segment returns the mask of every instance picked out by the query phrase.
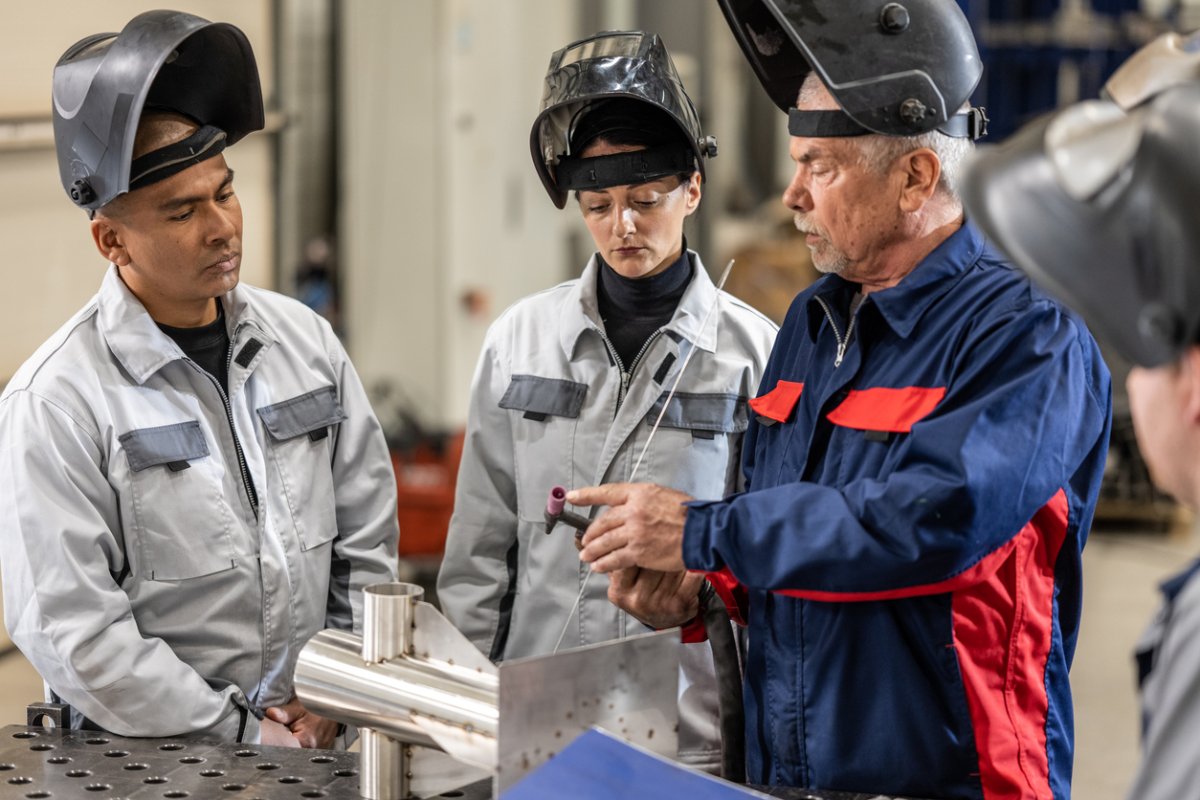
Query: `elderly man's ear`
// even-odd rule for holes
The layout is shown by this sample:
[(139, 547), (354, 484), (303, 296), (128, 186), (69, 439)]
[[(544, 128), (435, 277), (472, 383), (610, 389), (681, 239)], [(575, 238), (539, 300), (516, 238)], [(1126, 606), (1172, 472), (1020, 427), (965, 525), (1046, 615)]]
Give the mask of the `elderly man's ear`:
[(128, 252), (123, 243), (121, 235), (110, 219), (99, 214), (91, 223), (91, 233), (98, 252), (107, 260), (118, 266), (127, 266), (130, 262)]
[(901, 210), (908, 213), (919, 211), (937, 190), (941, 173), (940, 161), (931, 149), (921, 148), (901, 156), (896, 166), (903, 171), (905, 181), (901, 190), (900, 201)]

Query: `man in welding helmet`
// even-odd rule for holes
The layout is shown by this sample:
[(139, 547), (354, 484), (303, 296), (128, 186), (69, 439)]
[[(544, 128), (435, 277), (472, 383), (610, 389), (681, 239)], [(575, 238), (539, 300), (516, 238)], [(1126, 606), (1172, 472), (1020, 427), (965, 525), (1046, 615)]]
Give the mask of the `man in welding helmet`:
[(632, 567), (704, 571), (750, 628), (745, 691), (750, 782), (923, 797), (1068, 797), (1073, 747), (1069, 670), (1079, 623), (1082, 550), (1101, 480), (1110, 423), (1110, 380), (1098, 349), (1082, 322), (1005, 264), (963, 212), (957, 189), (958, 169), (986, 120), (967, 101), (983, 69), (967, 21), (953, 0), (886, 2), (720, 0), (729, 24), (761, 82), (787, 116), (795, 175), (782, 196), (825, 276), (797, 297), (785, 319), (756, 397), (744, 448), (745, 492), (724, 500), (639, 484), (576, 490), (570, 502), (611, 506), (588, 530), (581, 558), (603, 572)]
[(143, 737), (201, 734), (227, 741), (329, 747), (338, 725), (307, 713), (294, 697), (291, 674), (301, 646), (323, 627), (360, 628), (362, 586), (394, 578), (397, 534), (394, 480), (384, 439), (353, 368), (327, 323), (292, 299), (240, 284), (242, 214), (223, 149), (263, 126), (261, 88), (250, 44), (239, 28), (174, 11), (151, 11), (133, 18), (120, 33), (90, 36), (65, 51), (54, 71), (54, 129), (62, 184), (76, 206), (88, 212), (96, 249), (110, 264), (97, 295), (23, 365), (0, 396), (0, 515), (5, 621), (12, 638), (44, 678), (49, 696), (72, 706), (72, 725)]
[[(973, 218), (1034, 280), (1080, 312), (1105, 343), (1134, 365), (1126, 382), (1139, 447), (1156, 484), (1193, 510), (1200, 506), (1200, 234), (1194, 218), (1200, 198), (1200, 33), (1186, 37), (1168, 33), (1137, 52), (1106, 84), (1106, 99), (1084, 102), (1030, 124), (1002, 148), (980, 159), (968, 172), (964, 196)], [(1128, 797), (1140, 800), (1162, 800), (1194, 794), (1200, 781), (1200, 570), (1199, 560), (1162, 585), (1162, 607), (1138, 645), (1135, 664), (1141, 698), (1144, 757)]]
[[(543, 515), (550, 487), (639, 477), (703, 495), (722, 495), (740, 486), (738, 464), (747, 418), (746, 402), (756, 387), (777, 328), (761, 314), (715, 287), (699, 255), (688, 248), (683, 225), (701, 201), (705, 159), (716, 156), (716, 141), (704, 135), (696, 112), (659, 37), (643, 32), (607, 32), (568, 45), (552, 55), (530, 140), (534, 166), (555, 206), (575, 205), (596, 246), (579, 277), (520, 301), (501, 315), (488, 332), (472, 385), (467, 434), (437, 595), (447, 616), (493, 661), (540, 654), (645, 632), (645, 626), (608, 602), (609, 583), (581, 569), (572, 530), (563, 526), (547, 534)], [(712, 658), (706, 642), (685, 648), (680, 707), (680, 758), (687, 763), (714, 770), (720, 758)], [(695, 617), (700, 576), (634, 569), (615, 575), (613, 592), (682, 594), (679, 603)], [(695, 354), (668, 400), (690, 350)]]

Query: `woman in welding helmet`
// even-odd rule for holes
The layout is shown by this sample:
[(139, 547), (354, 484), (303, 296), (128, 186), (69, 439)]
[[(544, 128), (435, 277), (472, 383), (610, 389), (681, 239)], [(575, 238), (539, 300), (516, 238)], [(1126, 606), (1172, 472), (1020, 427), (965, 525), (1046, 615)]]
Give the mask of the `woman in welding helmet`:
[[(578, 559), (573, 529), (561, 524), (548, 530), (544, 514), (550, 488), (650, 480), (701, 498), (719, 498), (739, 489), (741, 440), (747, 425), (747, 399), (755, 395), (777, 326), (746, 304), (716, 289), (699, 255), (687, 248), (682, 226), (701, 201), (705, 159), (716, 155), (715, 140), (701, 133), (698, 116), (659, 37), (643, 32), (607, 32), (572, 44), (553, 54), (531, 140), (534, 165), (552, 201), (561, 209), (572, 198), (596, 246), (579, 277), (524, 299), (503, 313), (488, 332), (473, 382), (467, 433), (438, 592), (445, 615), (494, 660), (536, 655), (646, 632), (654, 620), (638, 621), (608, 602), (609, 578), (592, 574)], [(683, 648), (678, 755), (683, 762), (715, 771), (721, 760), (712, 656), (706, 641)], [(694, 599), (702, 584), (699, 576), (642, 572), (621, 578), (628, 584)]]

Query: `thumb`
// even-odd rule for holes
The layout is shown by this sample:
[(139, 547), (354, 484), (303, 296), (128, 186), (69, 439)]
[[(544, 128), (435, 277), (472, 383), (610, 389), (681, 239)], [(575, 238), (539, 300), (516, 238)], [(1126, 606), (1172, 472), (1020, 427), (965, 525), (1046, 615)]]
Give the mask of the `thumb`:
[(285, 725), (291, 723), (291, 715), (284, 707), (269, 707), (264, 711), (264, 715), (273, 721)]

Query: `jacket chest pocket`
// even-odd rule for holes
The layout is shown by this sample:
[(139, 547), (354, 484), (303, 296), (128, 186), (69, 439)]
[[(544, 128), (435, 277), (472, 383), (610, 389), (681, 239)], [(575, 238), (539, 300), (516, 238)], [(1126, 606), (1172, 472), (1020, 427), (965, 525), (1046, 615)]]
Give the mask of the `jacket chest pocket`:
[(126, 455), (131, 473), (131, 489), (134, 525), (141, 553), (151, 580), (173, 581), (199, 577), (230, 569), (234, 566), (233, 517), (222, 492), (224, 469), (211, 457), (208, 443), (198, 420), (169, 425), (133, 430), (122, 434), (118, 440)]
[(268, 451), (277, 471), (283, 496), (286, 501), (302, 549), (308, 550), (332, 540), (337, 534), (335, 497), (331, 463), (330, 435), (334, 427), (347, 418), (338, 400), (335, 387), (328, 386), (256, 410), (268, 435)]
[(661, 415), (660, 426), (647, 457), (646, 470), (639, 476), (639, 480), (649, 480), (684, 490), (700, 498), (713, 499), (722, 497), (737, 486), (740, 468), (739, 447), (741, 437), (748, 425), (747, 399), (738, 395), (725, 393), (689, 393), (677, 392), (664, 407), (665, 396), (658, 399), (645, 417), (645, 424), (652, 427)]
[(540, 515), (550, 489), (555, 485), (569, 483), (572, 478), (572, 459), (577, 427), (588, 389), (587, 384), (561, 379), (519, 374), (513, 376), (508, 387), (498, 403), (499, 407), (513, 412), (512, 429), (519, 506), (522, 513)]

